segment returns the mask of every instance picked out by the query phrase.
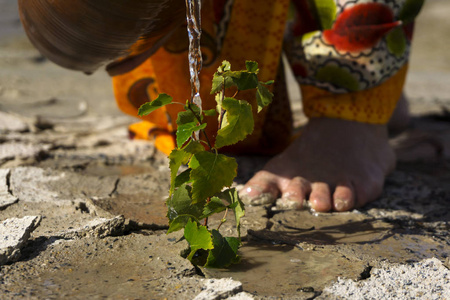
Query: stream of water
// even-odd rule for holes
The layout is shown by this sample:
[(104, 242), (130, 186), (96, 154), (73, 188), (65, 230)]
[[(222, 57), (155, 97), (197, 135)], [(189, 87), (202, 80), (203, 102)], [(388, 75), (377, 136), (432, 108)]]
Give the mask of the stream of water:
[(202, 66), (202, 56), (200, 47), (201, 29), (201, 0), (186, 0), (187, 16), (186, 14), (187, 22), (187, 26), (189, 38), (189, 67), (190, 71), (191, 91), (191, 102), (195, 103), (201, 110), (202, 106), (202, 102), (200, 94), (200, 85), (199, 74), (201, 70)]

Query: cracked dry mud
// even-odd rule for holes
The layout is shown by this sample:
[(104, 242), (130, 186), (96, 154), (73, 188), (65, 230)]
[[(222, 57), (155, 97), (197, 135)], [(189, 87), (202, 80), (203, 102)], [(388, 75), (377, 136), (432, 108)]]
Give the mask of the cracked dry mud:
[[(225, 270), (198, 269), (180, 257), (179, 253), (186, 245), (179, 233), (167, 235), (164, 200), (169, 185), (167, 159), (153, 147), (151, 142), (128, 140), (126, 126), (136, 120), (121, 114), (115, 106), (109, 80), (105, 74), (97, 73), (90, 77), (61, 69), (42, 58), (27, 41), (19, 27), (14, 1), (0, 0), (5, 11), (0, 13), (0, 20), (6, 24), (0, 32), (0, 222), (13, 220), (19, 234), (13, 251), (5, 251), (6, 262), (0, 263), (0, 299), (94, 299), (98, 298), (121, 299), (269, 299), (362, 299), (367, 291), (380, 290), (387, 296), (407, 299), (426, 297), (423, 286), (429, 287), (436, 299), (450, 298), (450, 238), (448, 234), (450, 221), (450, 123), (449, 54), (439, 47), (429, 48), (430, 35), (448, 32), (450, 25), (444, 12), (450, 12), (450, 4), (444, 0), (428, 1), (419, 21), (407, 89), (414, 118), (407, 131), (391, 140), (400, 159), (397, 170), (387, 178), (385, 191), (378, 201), (360, 210), (347, 213), (315, 214), (307, 209), (300, 211), (277, 211), (270, 207), (248, 207), (243, 223), (242, 263)], [(239, 185), (264, 164), (265, 157), (239, 157)], [(12, 237), (9, 223), (0, 223), (0, 249), (3, 239)], [(297, 125), (304, 123), (297, 97), (292, 98)], [(232, 226), (227, 223), (220, 230), (232, 235)], [(437, 55), (428, 56), (433, 49)], [(234, 281), (218, 279), (231, 277)]]

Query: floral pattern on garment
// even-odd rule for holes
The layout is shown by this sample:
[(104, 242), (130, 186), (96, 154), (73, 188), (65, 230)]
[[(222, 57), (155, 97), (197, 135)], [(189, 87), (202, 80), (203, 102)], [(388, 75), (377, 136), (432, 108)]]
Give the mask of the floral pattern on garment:
[[(280, 152), (291, 140), (292, 121), (280, 57), (283, 48), (287, 55), (296, 77), (301, 85), (304, 112), (309, 117), (341, 118), (347, 120), (377, 124), (386, 124), (402, 92), (411, 41), (413, 21), (425, 0), (204, 0), (202, 6), (202, 45), (203, 67), (200, 76), (203, 104), (205, 109), (216, 108), (214, 95), (210, 95), (212, 77), (224, 59), (229, 60), (234, 69), (243, 69), (245, 59), (259, 62), (261, 80), (265, 81), (276, 78), (273, 90), (275, 97), (270, 106), (255, 117), (255, 131), (250, 137), (228, 149), (236, 153), (258, 153), (271, 154)], [(121, 110), (135, 117), (140, 105), (155, 98), (160, 93), (169, 93), (176, 102), (184, 103), (190, 96), (189, 68), (187, 62), (188, 42), (185, 25), (181, 25), (161, 48), (144, 63), (132, 71), (113, 78), (116, 100)], [(130, 137), (148, 139), (156, 138), (156, 147), (167, 154), (173, 149), (177, 115), (181, 106), (166, 106), (143, 118), (144, 122), (130, 125)], [(239, 98), (255, 104), (254, 91), (239, 92)], [(211, 120), (207, 128), (211, 137), (216, 130), (217, 122)]]
[[(408, 61), (410, 50), (413, 25), (413, 21), (425, 0), (293, 0), (293, 15), (287, 26), (286, 36), (284, 42), (284, 47), (297, 80), (304, 85), (312, 85), (334, 93), (345, 93), (365, 90), (381, 84), (398, 72)], [(305, 19), (310, 21), (305, 23)]]

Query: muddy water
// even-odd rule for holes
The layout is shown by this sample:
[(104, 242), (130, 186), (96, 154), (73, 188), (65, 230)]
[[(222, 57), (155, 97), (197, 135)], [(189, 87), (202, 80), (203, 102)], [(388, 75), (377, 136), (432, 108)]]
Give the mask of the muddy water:
[(220, 270), (202, 269), (208, 277), (231, 277), (244, 283), (244, 290), (261, 296), (300, 297), (310, 297), (312, 291), (320, 291), (339, 277), (343, 277), (355, 280), (368, 276), (371, 267), (377, 267), (381, 261), (389, 261), (395, 263), (405, 263), (433, 257), (437, 257), (444, 260), (450, 253), (445, 244), (434, 238), (412, 233), (387, 222), (375, 219), (360, 213), (327, 214), (315, 215), (307, 211), (299, 212), (285, 212), (274, 216), (271, 220), (274, 224), (270, 230), (249, 231), (247, 239), (240, 251), (242, 258), (241, 264), (233, 266), (227, 270)]
[(157, 173), (156, 168), (149, 166), (125, 165), (116, 165), (110, 166), (98, 164), (99, 165), (89, 165), (84, 169), (82, 173), (87, 175), (94, 176), (121, 176), (136, 175), (148, 173), (148, 174)]
[(224, 277), (231, 277), (242, 282), (246, 291), (263, 296), (279, 296), (288, 295), (292, 296), (303, 291), (320, 290), (331, 281), (335, 280), (338, 276), (356, 279), (364, 269), (364, 261), (354, 262), (334, 251), (307, 251), (301, 250), (297, 247), (286, 245), (275, 245), (252, 242), (244, 245), (240, 251), (242, 258), (241, 264), (232, 267), (228, 270), (206, 270), (207, 276)]
[(166, 217), (167, 212), (167, 208), (165, 205), (166, 196), (162, 194), (155, 194), (150, 196), (147, 194), (120, 194), (104, 199), (97, 199), (93, 201), (98, 207), (109, 212), (114, 215), (122, 215), (126, 218), (134, 221), (148, 225), (152, 225), (156, 228), (168, 228), (168, 221)]
[(359, 213), (337, 213), (315, 214), (305, 210), (296, 212), (293, 211), (281, 213), (274, 216), (271, 220), (274, 224), (270, 230), (277, 233), (281, 239), (290, 239), (296, 242), (300, 241), (315, 244), (361, 243), (372, 242), (383, 239), (389, 232), (392, 227), (390, 224), (371, 218)]
[[(367, 266), (377, 267), (381, 261), (387, 260), (394, 263), (405, 263), (433, 257), (443, 260), (450, 254), (448, 244), (434, 236), (429, 232), (419, 231), (420, 223), (414, 224), (404, 218), (405, 210), (390, 210), (391, 217), (373, 217), (368, 211), (347, 213), (315, 214), (308, 211), (287, 211), (267, 215), (267, 211), (261, 208), (248, 208), (248, 215), (243, 222), (246, 226), (242, 232), (249, 232), (244, 238), (244, 244), (240, 251), (242, 262), (226, 270), (203, 270), (208, 277), (231, 277), (242, 282), (246, 291), (262, 296), (276, 296), (286, 298), (314, 297), (314, 291), (319, 292), (339, 277), (357, 279), (368, 270)], [(167, 225), (165, 215), (164, 194), (167, 190), (168, 180), (156, 165), (138, 166), (89, 164), (81, 173), (87, 176), (115, 177), (119, 179), (114, 192), (108, 191), (109, 196), (92, 200), (96, 206), (108, 211), (114, 215), (121, 214), (133, 221), (156, 225), (159, 229)], [(81, 284), (85, 284), (92, 277), (77, 275)], [(132, 269), (126, 274), (138, 282), (133, 274), (139, 274), (138, 269)], [(222, 226), (223, 234), (229, 235), (233, 230), (226, 231), (228, 227)], [(52, 281), (54, 285), (67, 286), (67, 283)], [(105, 280), (115, 281), (106, 274)], [(114, 271), (105, 268), (106, 273)], [(118, 281), (124, 281), (122, 276)]]

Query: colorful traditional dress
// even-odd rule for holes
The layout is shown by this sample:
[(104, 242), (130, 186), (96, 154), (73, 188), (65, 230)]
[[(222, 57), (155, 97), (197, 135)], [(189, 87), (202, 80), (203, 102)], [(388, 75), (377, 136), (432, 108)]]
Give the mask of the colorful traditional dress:
[[(200, 76), (201, 84), (201, 95), (206, 109), (215, 108), (215, 102), (210, 92), (212, 75), (224, 59), (230, 61), (233, 69), (242, 69), (246, 60), (258, 61), (260, 68), (260, 80), (277, 79), (274, 87), (275, 99), (271, 106), (256, 117), (255, 131), (250, 138), (234, 146), (232, 151), (242, 153), (275, 153), (284, 149), (290, 140), (292, 132), (292, 121), (285, 87), (284, 74), (280, 58), (283, 50), (300, 85), (304, 111), (308, 117), (329, 117), (378, 124), (387, 123), (401, 94), (405, 80), (414, 21), (425, 0), (257, 0), (204, 0), (202, 11), (202, 38), (203, 68)], [(135, 116), (140, 105), (154, 98), (160, 93), (170, 94), (177, 101), (183, 103), (190, 97), (190, 82), (187, 56), (188, 44), (185, 24), (176, 30), (166, 44), (162, 47), (142, 65), (130, 72), (113, 78), (115, 93), (118, 105), (126, 113)], [(167, 153), (174, 147), (173, 138), (179, 106), (168, 106), (144, 118), (143, 122), (130, 126), (131, 137), (146, 139), (155, 138), (157, 147)], [(238, 97), (254, 102), (254, 92), (241, 92)], [(215, 130), (212, 119), (209, 126), (210, 136)]]

